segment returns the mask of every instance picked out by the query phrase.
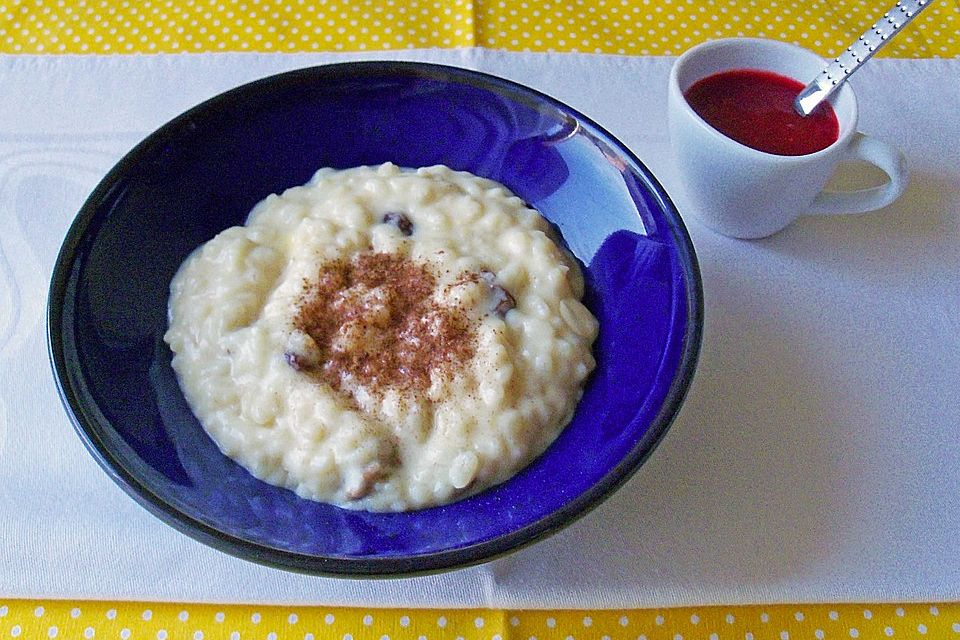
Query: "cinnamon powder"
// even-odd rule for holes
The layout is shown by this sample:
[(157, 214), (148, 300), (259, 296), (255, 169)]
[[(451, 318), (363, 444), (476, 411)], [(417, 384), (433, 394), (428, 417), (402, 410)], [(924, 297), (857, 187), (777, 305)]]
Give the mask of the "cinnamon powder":
[(337, 259), (322, 265), (316, 278), (305, 287), (294, 318), (294, 327), (310, 336), (321, 351), (319, 365), (309, 371), (340, 391), (346, 378), (351, 378), (378, 396), (392, 388), (404, 394), (421, 394), (430, 387), (432, 373), (450, 377), (475, 355), (477, 331), (462, 309), (441, 304), (432, 299), (437, 280), (427, 267), (401, 255), (369, 252), (357, 255), (350, 259)]

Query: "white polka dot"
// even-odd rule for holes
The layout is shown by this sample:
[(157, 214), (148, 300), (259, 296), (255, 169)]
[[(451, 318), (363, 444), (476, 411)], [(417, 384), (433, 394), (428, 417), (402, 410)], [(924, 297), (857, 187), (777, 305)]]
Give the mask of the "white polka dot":
[(890, 637), (894, 635), (894, 631), (891, 627), (887, 626), (884, 630), (885, 636), (886, 634), (889, 638)]
[(298, 621), (298, 615), (295, 613), (290, 613), (288, 617), (288, 624), (293, 625), (297, 623)]
[(126, 628), (125, 628), (120, 631), (120, 636), (122, 640), (128, 640), (130, 637), (131, 633), (130, 629)]
[(410, 624), (410, 618), (405, 615), (400, 618), (399, 622), (401, 627), (405, 628), (409, 626)]
[(858, 629), (854, 628), (850, 628), (849, 630), (849, 634), (851, 638), (857, 638), (859, 637), (859, 633)]
[(334, 615), (329, 613), (325, 616), (324, 620), (327, 625), (331, 625), (334, 623), (335, 619)]
[[(4, 606), (0, 606), (0, 617), (4, 617), (8, 614), (9, 610), (7, 606), (3, 605)], [(12, 38), (8, 38), (8, 42), (12, 41)]]
[(785, 630), (781, 630), (779, 636), (781, 640), (789, 640), (790, 636), (789, 637), (789, 632)]
[(939, 614), (939, 610), (937, 606), (930, 606), (929, 610), (930, 614), (934, 616), (938, 616)]
[(76, 618), (80, 617), (82, 611), (78, 608), (72, 608), (71, 613), (70, 612), (71, 618), (77, 619)]
[(520, 621), (516, 616), (512, 616), (509, 621), (511, 625), (511, 626), (515, 627), (519, 626), (520, 622)]
[(546, 620), (546, 626), (549, 628), (554, 628), (556, 625), (556, 620), (552, 617), (548, 617)]
[(728, 613), (725, 617), (725, 620), (727, 624), (731, 624), (731, 625), (735, 622), (735, 618), (732, 614)]
[(629, 622), (629, 620), (627, 616), (622, 616), (619, 618), (619, 622), (620, 626), (624, 627), (628, 626)]
[(474, 621), (474, 623), (475, 627), (479, 629), (484, 627), (485, 623), (485, 619), (481, 617), (477, 617)]
[(582, 623), (584, 627), (588, 627), (592, 626), (593, 622), (591, 617), (589, 616), (585, 616), (582, 621)]
[(18, 637), (20, 636), (22, 631), (20, 625), (14, 625), (11, 629), (9, 634), (13, 637)]
[(168, 638), (168, 634), (166, 630), (162, 629), (158, 631), (156, 636), (158, 640), (165, 640)]
[(106, 613), (106, 615), (107, 619), (111, 620), (115, 619), (117, 615), (117, 611), (114, 609), (109, 609)]
[(828, 616), (831, 620), (835, 620), (834, 621), (838, 619), (839, 615), (836, 611), (829, 611)]
[(769, 615), (765, 612), (760, 614), (760, 619), (762, 623), (768, 623), (769, 621)]
[(276, 632), (269, 632), (267, 636), (267, 640), (278, 640), (278, 636), (277, 636)]
[(664, 620), (663, 616), (659, 615), (655, 617), (655, 623), (657, 626), (661, 626), (664, 624)]
[(353, 638), (352, 634), (348, 633), (347, 633), (343, 635), (343, 640), (353, 640)]
[(51, 626), (48, 630), (46, 635), (50, 638), (56, 638), (58, 634), (59, 629), (55, 626)]
[(745, 637), (744, 635), (745, 640), (754, 640), (754, 636), (752, 632), (746, 632)]
[(84, 631), (84, 638), (88, 639), (88, 640), (94, 637), (95, 635), (95, 630), (91, 627), (87, 627)]
[(314, 640), (314, 636), (313, 634), (308, 632), (304, 637), (304, 640)]
[(699, 618), (696, 614), (692, 614), (690, 618), (690, 622), (695, 625), (699, 623), (700, 619)]
[(216, 612), (214, 618), (215, 622), (219, 623), (223, 623), (225, 620), (225, 613), (221, 611), (220, 612)]
[(204, 636), (203, 632), (200, 630), (196, 630), (193, 635), (193, 639), (196, 640), (203, 640)]
[(895, 610), (895, 614), (899, 617), (904, 617), (905, 613), (904, 609), (900, 607), (899, 607)]
[(674, 635), (673, 640), (683, 640), (683, 636), (680, 634), (678, 633)]
[(802, 621), (804, 620), (804, 616), (803, 612), (797, 611), (794, 616), (797, 621)]
[(816, 629), (814, 633), (815, 637), (819, 640), (823, 640), (824, 636), (824, 633), (822, 629)]
[(708, 636), (708, 640), (719, 640), (719, 637), (717, 633), (711, 633), (709, 637)]
[(960, 633), (960, 622), (954, 622), (952, 626), (952, 630), (957, 633)]
[(368, 614), (363, 617), (362, 621), (363, 625), (370, 627), (373, 623), (373, 618), (372, 616)]
[(188, 612), (184, 610), (185, 611), (181, 611), (178, 615), (178, 619), (182, 622), (186, 622), (188, 620), (189, 616)]
[(35, 608), (34, 613), (35, 617), (42, 617), (44, 614), (44, 607), (40, 606), (39, 606)]
[(918, 632), (923, 635), (927, 633), (927, 627), (923, 624), (919, 624), (917, 628)]

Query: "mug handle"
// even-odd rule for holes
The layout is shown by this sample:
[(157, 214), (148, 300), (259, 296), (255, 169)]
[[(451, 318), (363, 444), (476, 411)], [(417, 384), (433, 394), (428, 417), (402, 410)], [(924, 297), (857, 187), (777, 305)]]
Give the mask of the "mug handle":
[(840, 192), (823, 191), (816, 197), (809, 210), (808, 214), (821, 215), (859, 213), (872, 211), (886, 206), (898, 198), (906, 187), (908, 179), (908, 170), (904, 156), (897, 150), (885, 143), (856, 131), (853, 137), (843, 160), (862, 160), (879, 168), (888, 176), (889, 180), (886, 184), (866, 189)]

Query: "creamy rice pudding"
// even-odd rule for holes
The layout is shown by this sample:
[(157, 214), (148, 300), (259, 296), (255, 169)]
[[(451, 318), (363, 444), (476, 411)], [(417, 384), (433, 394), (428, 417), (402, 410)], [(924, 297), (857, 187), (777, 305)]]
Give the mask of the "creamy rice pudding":
[(576, 263), (553, 239), (546, 220), (498, 183), (441, 166), (411, 170), (389, 165), (318, 171), (309, 183), (266, 198), (253, 209), (245, 226), (226, 229), (187, 258), (172, 282), (166, 340), (174, 354), (173, 365), (189, 405), (220, 449), (263, 481), (290, 488), (303, 497), (355, 509), (401, 511), (446, 503), (507, 480), (543, 451), (569, 421), (594, 363), (590, 350), (599, 326), (582, 302), (583, 278)]

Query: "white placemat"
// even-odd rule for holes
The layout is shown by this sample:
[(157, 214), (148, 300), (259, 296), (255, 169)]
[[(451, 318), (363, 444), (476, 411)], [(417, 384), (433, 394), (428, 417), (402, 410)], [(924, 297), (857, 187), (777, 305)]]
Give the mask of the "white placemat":
[[(84, 198), (113, 162), (149, 131), (204, 98), (248, 80), (295, 67), (367, 56), (190, 55), (162, 57), (0, 57), (0, 596), (429, 606), (614, 607), (794, 601), (960, 600), (960, 398), (960, 143), (960, 60), (872, 61), (852, 80), (861, 100), (861, 130), (900, 145), (911, 163), (912, 183), (899, 203), (870, 216), (804, 219), (776, 237), (754, 243), (725, 239), (689, 221), (705, 280), (706, 324), (699, 373), (682, 412), (661, 446), (633, 480), (591, 515), (547, 541), (489, 565), (432, 577), (382, 581), (337, 580), (291, 574), (236, 560), (184, 537), (148, 515), (110, 481), (84, 450), (60, 407), (47, 361), (43, 318), (47, 284), (62, 237)], [(666, 81), (671, 59), (436, 51), (387, 56), (443, 62), (494, 72), (552, 94), (593, 117), (635, 150), (673, 194), (678, 192), (666, 136)]]

